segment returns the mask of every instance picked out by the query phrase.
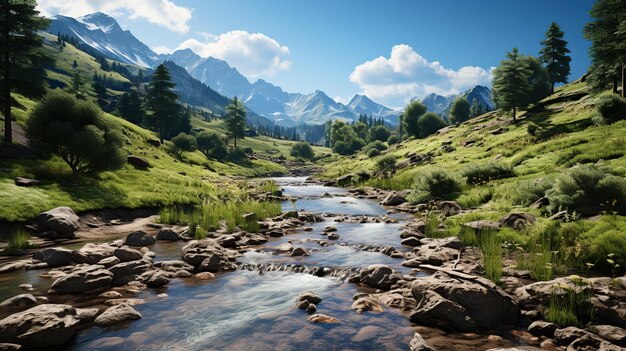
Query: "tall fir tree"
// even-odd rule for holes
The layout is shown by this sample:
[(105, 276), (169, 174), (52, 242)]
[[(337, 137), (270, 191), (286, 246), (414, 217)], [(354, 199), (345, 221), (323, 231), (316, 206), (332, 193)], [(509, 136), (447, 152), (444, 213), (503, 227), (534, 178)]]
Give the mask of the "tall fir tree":
[(512, 52), (507, 53), (507, 59), (501, 62), (499, 67), (494, 70), (493, 87), (493, 93), (495, 102), (498, 107), (505, 111), (512, 111), (513, 119), (513, 123), (516, 123), (516, 108), (525, 107), (525, 101), (530, 93), (532, 88), (529, 82), (529, 79), (532, 73), (529, 67), (528, 60), (523, 60), (520, 56), (517, 48), (513, 48)]
[(625, 98), (626, 52), (626, 0), (597, 0), (590, 12), (593, 21), (587, 24), (584, 29), (584, 34), (586, 38), (592, 42), (589, 52), (592, 59), (589, 80), (594, 90), (599, 91), (603, 90), (612, 82), (614, 94), (617, 92), (618, 81), (621, 79), (622, 92), (622, 98)]
[(45, 65), (52, 63), (52, 58), (41, 49), (43, 39), (36, 32), (47, 29), (50, 21), (40, 16), (36, 8), (36, 0), (0, 0), (0, 76), (2, 80), (0, 84), (0, 99), (1, 111), (5, 119), (4, 138), (4, 143), (12, 143), (11, 108), (12, 103), (11, 92), (15, 91), (30, 97), (42, 97), (45, 93)]
[(234, 147), (237, 148), (237, 140), (245, 138), (246, 120), (246, 111), (244, 105), (235, 97), (232, 102), (226, 108), (227, 113), (226, 120), (227, 129), (229, 138), (234, 140)]
[(180, 106), (178, 102), (178, 96), (174, 91), (175, 84), (171, 80), (170, 75), (165, 65), (161, 64), (156, 68), (149, 85), (147, 95), (147, 105), (151, 112), (150, 117), (159, 134), (160, 141), (163, 142), (164, 138), (169, 137), (169, 130), (176, 121), (180, 110)]
[(554, 94), (554, 87), (555, 83), (566, 83), (570, 72), (570, 67), (571, 57), (567, 54), (571, 52), (567, 47), (567, 42), (563, 38), (564, 34), (557, 23), (553, 22), (549, 27), (545, 34), (546, 38), (541, 42), (542, 48), (540, 52), (539, 60), (544, 64), (551, 80), (551, 88), (550, 92)]

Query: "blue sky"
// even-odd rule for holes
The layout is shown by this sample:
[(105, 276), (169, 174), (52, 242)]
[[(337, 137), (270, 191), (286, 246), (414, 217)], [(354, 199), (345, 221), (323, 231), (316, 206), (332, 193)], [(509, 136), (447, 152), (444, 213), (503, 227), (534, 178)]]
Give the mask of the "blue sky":
[(401, 106), (407, 99), (433, 92), (442, 94), (455, 93), (477, 84), (489, 84), (491, 71), (514, 45), (524, 54), (537, 55), (546, 28), (554, 20), (562, 26), (572, 54), (572, 80), (584, 74), (589, 64), (587, 52), (589, 44), (581, 34), (594, 0), (542, 0), (513, 1), (477, 0), (471, 1), (449, 0), (393, 0), (381, 1), (367, 0), (317, 1), (293, 0), (235, 0), (223, 1), (201, 0), (40, 0), (41, 8), (49, 14), (60, 13), (76, 16), (99, 10), (112, 15), (126, 28), (151, 47), (164, 51), (188, 46), (204, 56), (211, 55), (225, 60), (253, 80), (262, 78), (291, 92), (310, 93), (319, 88), (330, 96), (345, 99), (356, 93), (365, 93), (373, 99), (391, 106)]

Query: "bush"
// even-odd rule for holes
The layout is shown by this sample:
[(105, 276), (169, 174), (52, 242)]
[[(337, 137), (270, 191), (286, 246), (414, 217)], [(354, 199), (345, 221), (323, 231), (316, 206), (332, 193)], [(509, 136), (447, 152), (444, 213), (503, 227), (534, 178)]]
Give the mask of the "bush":
[(196, 139), (192, 136), (188, 134), (184, 133), (180, 133), (172, 139), (172, 151), (177, 155), (175, 156), (181, 157), (183, 152), (191, 152), (197, 149)]
[(196, 136), (196, 143), (199, 150), (208, 158), (213, 158), (219, 160), (225, 159), (228, 155), (228, 150), (223, 138), (218, 134), (214, 132), (203, 131)]
[(292, 146), (291, 150), (290, 155), (294, 157), (299, 158), (311, 160), (315, 157), (315, 154), (312, 148), (308, 142), (298, 142), (293, 145)]
[(493, 180), (513, 177), (516, 175), (512, 167), (503, 163), (491, 162), (471, 165), (464, 170), (462, 175), (467, 178), (467, 182), (470, 184), (476, 184), (485, 183)]
[(561, 209), (576, 212), (583, 215), (591, 215), (599, 213), (602, 211), (615, 212), (622, 214), (626, 214), (626, 180), (611, 174), (606, 170), (600, 167), (593, 165), (579, 165), (571, 168), (562, 173), (556, 180), (552, 188), (548, 190), (546, 194), (550, 202), (549, 209), (554, 212)]
[(125, 163), (126, 157), (122, 149), (123, 139), (120, 126), (111, 119), (104, 117), (99, 107), (91, 102), (76, 99), (73, 95), (57, 92), (52, 92), (35, 107), (27, 123), (27, 132), (30, 138), (42, 142), (68, 164), (74, 173), (87, 173), (120, 168)]
[(615, 94), (610, 95), (601, 97), (596, 104), (596, 108), (598, 112), (602, 118), (604, 122), (609, 124), (617, 121), (626, 119), (626, 102), (622, 98)]
[(527, 130), (528, 134), (536, 138), (541, 138), (541, 137), (545, 132), (545, 130), (541, 127), (535, 123), (531, 122), (527, 125)]
[(423, 203), (435, 199), (443, 199), (448, 200), (456, 198), (461, 193), (461, 184), (455, 177), (446, 172), (439, 170), (433, 170), (418, 174), (415, 180), (415, 183), (409, 196), (408, 195), (408, 200), (414, 203)]
[(244, 149), (240, 148), (235, 148), (230, 152), (229, 157), (232, 160), (238, 162), (236, 161), (241, 161), (245, 159), (247, 159), (247, 155)]
[(372, 142), (378, 141), (385, 142), (388, 140), (391, 134), (389, 130), (389, 129), (382, 125), (376, 125), (378, 126), (373, 126), (369, 131), (369, 141)]
[(454, 101), (451, 107), (449, 115), (449, 119), (451, 123), (460, 123), (464, 122), (468, 120), (470, 116), (470, 105), (467, 99), (462, 96), (458, 96)]
[[(395, 172), (396, 164), (396, 157), (393, 155), (388, 155), (381, 157), (376, 163), (376, 168), (382, 175), (386, 177)], [(371, 149), (374, 150), (376, 149)]]
[(2, 254), (7, 255), (14, 255), (19, 254), (23, 251), (34, 246), (29, 242), (30, 236), (28, 233), (23, 230), (14, 230), (9, 236), (7, 241), (7, 245), (2, 252)]
[(387, 143), (390, 145), (396, 144), (400, 142), (400, 138), (396, 135), (392, 135), (388, 138)]
[(583, 253), (585, 257), (586, 262), (591, 263), (598, 269), (604, 272), (610, 273), (615, 267), (608, 262), (609, 257), (616, 263), (620, 265), (619, 274), (623, 274), (626, 263), (626, 237), (624, 234), (626, 231), (626, 218), (620, 216), (611, 215), (603, 217), (598, 221), (594, 223), (592, 227), (580, 235), (580, 238), (584, 247)]
[(419, 118), (417, 123), (419, 128), (419, 137), (424, 138), (438, 131), (438, 130), (447, 126), (446, 122), (438, 115), (433, 112), (427, 112)]
[(378, 149), (374, 148), (369, 148), (371, 149), (368, 149), (367, 153), (366, 153), (368, 157), (372, 158), (377, 156), (381, 153), (380, 152)]

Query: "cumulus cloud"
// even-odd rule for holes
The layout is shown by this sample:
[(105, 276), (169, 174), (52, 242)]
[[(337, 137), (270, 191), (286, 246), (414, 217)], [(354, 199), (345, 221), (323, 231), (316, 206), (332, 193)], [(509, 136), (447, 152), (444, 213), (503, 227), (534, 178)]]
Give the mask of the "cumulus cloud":
[(47, 16), (59, 14), (76, 17), (99, 11), (112, 15), (126, 14), (130, 19), (142, 19), (154, 24), (162, 26), (176, 32), (183, 33), (187, 33), (189, 29), (188, 21), (192, 18), (192, 10), (183, 6), (179, 6), (169, 0), (71, 0), (38, 0), (38, 8), (41, 13)]
[(235, 30), (215, 36), (211, 39), (210, 37), (205, 35), (205, 41), (201, 41), (196, 39), (189, 39), (180, 44), (177, 49), (184, 49), (188, 48), (192, 50), (202, 57), (214, 57), (225, 61), (245, 75), (251, 78), (270, 77), (282, 70), (290, 70), (292, 63), (288, 58), (290, 53), (288, 47), (282, 45), (275, 40), (261, 33), (251, 33), (241, 30)]
[(430, 62), (416, 52), (408, 45), (402, 44), (393, 46), (389, 58), (381, 56), (372, 60), (356, 66), (354, 70), (350, 75), (350, 80), (359, 86), (363, 93), (369, 97), (386, 105), (398, 107), (403, 105), (414, 97), (421, 97), (431, 93), (442, 95), (456, 94), (460, 92), (471, 88), (476, 85), (490, 85), (493, 67), (489, 70), (474, 66), (466, 66), (455, 70), (447, 68), (437, 61)]

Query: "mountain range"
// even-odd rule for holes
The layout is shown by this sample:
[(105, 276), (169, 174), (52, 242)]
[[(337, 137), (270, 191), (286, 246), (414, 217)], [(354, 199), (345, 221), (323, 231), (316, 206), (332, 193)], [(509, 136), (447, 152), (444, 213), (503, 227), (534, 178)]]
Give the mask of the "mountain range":
[(458, 96), (464, 96), (471, 105), (475, 99), (487, 111), (495, 110), (495, 105), (492, 99), (492, 91), (487, 87), (478, 85), (473, 88), (459, 94), (455, 94), (444, 96), (432, 93), (420, 99), (415, 97), (413, 100), (418, 99), (426, 106), (428, 111), (435, 112), (443, 117), (447, 118), (451, 105)]
[[(130, 31), (122, 29), (114, 18), (101, 12), (91, 14), (76, 18), (59, 15), (53, 16), (48, 31), (53, 34), (67, 35), (75, 38), (81, 43), (109, 58), (122, 62), (148, 68), (153, 68), (162, 63), (169, 62), (181, 67), (193, 78), (206, 85), (212, 90), (228, 98), (236, 96), (243, 101), (248, 109), (256, 115), (264, 117), (282, 126), (292, 126), (300, 124), (321, 124), (329, 120), (341, 120), (354, 121), (362, 114), (384, 118), (389, 124), (396, 124), (401, 111), (392, 109), (375, 102), (364, 95), (356, 95), (346, 104), (335, 101), (320, 90), (307, 94), (285, 92), (282, 88), (260, 79), (252, 83), (235, 68), (222, 60), (211, 57), (201, 57), (189, 49), (178, 50), (170, 54), (157, 54), (133, 35)], [(443, 114), (447, 111), (455, 96), (444, 97), (432, 94), (421, 100), (427, 105), (428, 110)], [(493, 106), (485, 87), (478, 86), (472, 90), (480, 90), (473, 95), (488, 109)], [(181, 72), (177, 70), (179, 82), (183, 81), (188, 85), (198, 86), (186, 77), (182, 77)], [(202, 94), (195, 94), (192, 100), (197, 101)], [(214, 96), (209, 92), (204, 90), (203, 96)], [(472, 91), (463, 93), (471, 96)]]

